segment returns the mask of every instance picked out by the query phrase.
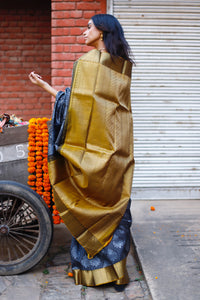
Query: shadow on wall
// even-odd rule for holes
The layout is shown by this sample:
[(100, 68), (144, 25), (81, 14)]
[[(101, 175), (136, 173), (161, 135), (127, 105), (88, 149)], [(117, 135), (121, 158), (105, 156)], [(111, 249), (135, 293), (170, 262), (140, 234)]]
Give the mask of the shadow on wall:
[(14, 0), (8, 0), (0, 2), (0, 10), (1, 30), (0, 34), (1, 54), (1, 58), (0, 62), (1, 70), (0, 105), (1, 109), (0, 113), (14, 114), (22, 118), (27, 121), (32, 117), (51, 117), (51, 97), (38, 87), (34, 86), (29, 82), (28, 75), (33, 69), (42, 75), (45, 80), (50, 81), (51, 75), (51, 0), (34, 1)]

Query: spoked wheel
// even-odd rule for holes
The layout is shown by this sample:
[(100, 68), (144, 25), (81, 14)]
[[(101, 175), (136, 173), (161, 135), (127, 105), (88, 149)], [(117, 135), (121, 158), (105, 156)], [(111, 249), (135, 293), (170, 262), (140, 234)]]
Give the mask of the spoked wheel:
[(47, 252), (51, 242), (53, 233), (53, 226), (51, 214), (48, 208), (39, 195), (29, 188), (21, 184), (10, 181), (0, 181), (0, 275), (12, 275), (21, 273), (28, 270), (34, 266), (44, 257)]

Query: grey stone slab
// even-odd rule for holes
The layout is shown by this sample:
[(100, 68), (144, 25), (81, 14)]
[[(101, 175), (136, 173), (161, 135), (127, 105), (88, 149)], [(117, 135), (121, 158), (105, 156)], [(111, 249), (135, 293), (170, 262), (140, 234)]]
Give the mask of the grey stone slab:
[[(132, 201), (132, 208), (133, 224), (131, 229), (134, 242), (143, 271), (153, 299), (156, 300), (200, 300), (200, 200), (168, 201), (162, 201)], [(151, 211), (151, 206), (155, 206), (155, 211)]]
[(104, 296), (104, 292), (102, 288), (98, 287), (99, 288), (86, 288), (85, 291), (85, 300), (100, 300), (105, 298)]
[(41, 293), (40, 300), (53, 299), (61, 300), (68, 299), (81, 299), (81, 286), (78, 286), (74, 285), (73, 280), (69, 279), (66, 279), (66, 277), (63, 272), (56, 272), (55, 268), (50, 268), (50, 273), (48, 277), (46, 275), (43, 281), (43, 287)]
[(1, 299), (6, 299), (11, 300), (9, 299), (18, 300), (28, 300), (26, 299), (35, 300), (39, 300), (40, 298), (40, 285), (37, 279), (37, 277), (30, 273), (28, 275), (28, 272), (25, 276), (25, 274), (21, 275), (9, 276), (12, 280), (12, 285), (9, 285), (6, 290), (4, 290), (3, 294), (2, 292)]
[(7, 289), (8, 291), (9, 287), (13, 285), (15, 280), (14, 277), (15, 276), (0, 276), (0, 299), (2, 300), (6, 300), (7, 298), (6, 293), (7, 295)]
[[(133, 248), (132, 245), (127, 261), (127, 267), (130, 278), (130, 283), (123, 292), (117, 293), (112, 286), (90, 287), (85, 288), (80, 285), (75, 285), (73, 278), (68, 277), (66, 269), (69, 263), (69, 254), (71, 235), (66, 228), (64, 224), (54, 225), (54, 235), (52, 243), (47, 256), (34, 268), (28, 272), (20, 275), (0, 277), (0, 299), (3, 300), (28, 300), (26, 299), (35, 300), (82, 300), (129, 300), (150, 300), (151, 298), (148, 292), (145, 281), (137, 281), (135, 280), (141, 276), (137, 267), (138, 265), (135, 259)], [(49, 272), (43, 272), (47, 270)]]
[(127, 295), (128, 299), (135, 299), (136, 297), (139, 298), (143, 298), (144, 296), (144, 294), (143, 289), (142, 289), (139, 281), (135, 282), (130, 282), (126, 289), (125, 290), (125, 294)]
[(0, 293), (1, 295), (4, 291), (5, 289), (6, 291), (7, 286), (6, 285), (3, 277), (0, 277)]

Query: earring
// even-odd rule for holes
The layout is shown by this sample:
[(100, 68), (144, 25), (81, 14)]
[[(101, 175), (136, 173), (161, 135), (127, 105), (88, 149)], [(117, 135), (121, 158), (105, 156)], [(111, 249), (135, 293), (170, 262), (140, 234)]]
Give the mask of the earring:
[(100, 36), (101, 41), (103, 41), (103, 33), (101, 33)]

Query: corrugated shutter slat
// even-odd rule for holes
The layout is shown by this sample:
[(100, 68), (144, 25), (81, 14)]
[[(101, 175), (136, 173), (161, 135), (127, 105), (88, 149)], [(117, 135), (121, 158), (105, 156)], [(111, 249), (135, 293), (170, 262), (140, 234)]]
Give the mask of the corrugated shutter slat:
[(137, 65), (133, 70), (132, 88), (131, 92), (134, 123), (134, 148), (136, 164), (133, 183), (133, 188), (181, 188), (196, 189), (200, 183), (200, 55), (200, 1), (164, 0), (143, 1), (129, 0), (130, 1), (113, 0), (113, 14), (118, 18), (124, 29), (125, 35), (133, 51)]

